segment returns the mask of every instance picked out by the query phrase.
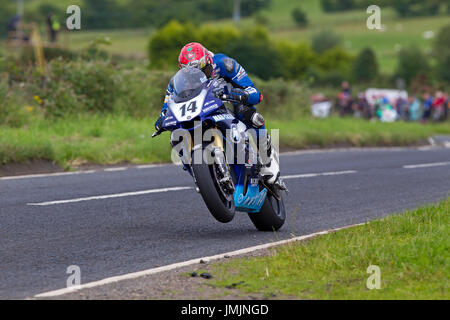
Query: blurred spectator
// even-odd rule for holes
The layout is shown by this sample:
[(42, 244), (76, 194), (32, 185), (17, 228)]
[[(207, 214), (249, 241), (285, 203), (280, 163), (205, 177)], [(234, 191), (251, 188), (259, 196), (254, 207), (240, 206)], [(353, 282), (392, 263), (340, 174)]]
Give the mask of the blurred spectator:
[(21, 19), (21, 16), (17, 15), (13, 17), (8, 21), (7, 28), (8, 33), (14, 33), (18, 31)]
[(53, 12), (50, 12), (47, 18), (47, 27), (48, 25), (49, 38), (51, 43), (55, 43), (57, 40), (57, 36), (58, 32), (60, 29), (60, 24), (57, 18)]
[(432, 104), (432, 115), (433, 121), (438, 121), (442, 119), (440, 118), (444, 118), (444, 103), (446, 102), (446, 98), (443, 93), (444, 92), (439, 91), (435, 93), (437, 94), (436, 95), (435, 99)]
[(368, 102), (363, 92), (360, 92), (358, 95), (357, 103), (359, 111), (361, 112), (361, 115), (365, 118), (370, 119), (372, 116), (372, 112), (371, 107)]
[(339, 114), (342, 116), (352, 114), (353, 110), (352, 109), (352, 99), (350, 87), (348, 82), (347, 81), (343, 81), (341, 85), (342, 90), (338, 93), (338, 104)]
[(423, 115), (422, 119), (425, 123), (431, 116), (432, 106), (433, 102), (433, 98), (429, 93), (425, 93), (423, 97), (424, 101), (423, 108)]
[(446, 92), (445, 94), (446, 100), (444, 104), (444, 120), (447, 120), (449, 116), (450, 108), (450, 99), (448, 94)]
[(403, 98), (399, 96), (395, 101), (393, 104), (398, 114), (399, 118), (405, 120), (409, 119), (408, 108), (408, 101)]
[(420, 99), (419, 99), (414, 95), (412, 95), (408, 97), (408, 108), (409, 120), (412, 121), (417, 121), (421, 119), (422, 115), (421, 104)]

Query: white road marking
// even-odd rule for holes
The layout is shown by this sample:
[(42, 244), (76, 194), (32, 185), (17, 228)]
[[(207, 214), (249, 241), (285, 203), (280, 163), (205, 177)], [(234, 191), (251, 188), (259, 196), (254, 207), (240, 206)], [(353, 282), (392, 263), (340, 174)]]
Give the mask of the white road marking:
[(112, 168), (105, 168), (104, 171), (108, 172), (123, 171), (128, 169), (128, 167), (114, 167)]
[(432, 167), (443, 166), (450, 165), (450, 162), (437, 162), (435, 163), (428, 163), (412, 165), (404, 165), (403, 168), (408, 169), (421, 168)]
[(290, 239), (273, 242), (246, 248), (226, 253), (224, 253), (207, 257), (199, 258), (194, 259), (165, 266), (154, 268), (132, 273), (106, 278), (105, 279), (58, 290), (42, 293), (35, 295), (34, 298), (38, 298), (53, 297), (75, 292), (84, 289), (91, 288), (121, 281), (138, 278), (144, 276), (146, 276), (197, 264), (202, 260), (206, 262), (210, 262), (227, 257), (231, 257), (250, 253), (254, 251), (261, 250), (297, 241), (300, 241), (321, 235), (325, 235), (329, 233), (357, 226), (363, 225), (366, 223), (360, 223), (338, 228), (331, 229), (302, 236), (296, 237)]
[[(194, 188), (185, 186), (183, 187), (173, 187), (157, 189), (153, 189), (134, 192), (129, 192), (116, 194), (102, 195), (71, 199), (51, 201), (44, 202), (38, 203), (29, 203), (26, 205), (33, 206), (45, 206), (61, 204), (72, 203), (86, 201), (106, 199), (132, 196), (164, 192), (184, 190), (192, 189)], [(283, 179), (288, 179), (307, 178), (311, 177), (324, 176), (341, 175), (355, 173), (358, 171), (350, 170), (345, 171), (330, 172), (316, 173), (309, 173), (294, 175), (282, 176)]]
[(158, 167), (167, 166), (172, 164), (147, 164), (145, 165), (137, 165), (136, 168), (139, 169), (146, 169)]
[(73, 203), (77, 202), (95, 200), (124, 197), (142, 195), (154, 193), (166, 192), (193, 189), (193, 187), (186, 186), (176, 187), (154, 189), (146, 190), (134, 192), (130, 192), (115, 194), (103, 195), (80, 198), (63, 200), (52, 201), (37, 203), (29, 203), (26, 205), (33, 206), (46, 206), (60, 204)]
[(63, 176), (74, 175), (83, 174), (87, 174), (97, 172), (94, 170), (86, 170), (82, 171), (64, 172), (54, 173), (38, 174), (24, 175), (12, 176), (0, 177), (0, 180), (15, 180), (19, 179), (36, 178), (46, 177)]
[(348, 174), (357, 173), (357, 171), (353, 170), (348, 170), (346, 171), (329, 172), (317, 173), (309, 173), (293, 175), (281, 176), (282, 179), (288, 179), (307, 178), (321, 176), (343, 175)]

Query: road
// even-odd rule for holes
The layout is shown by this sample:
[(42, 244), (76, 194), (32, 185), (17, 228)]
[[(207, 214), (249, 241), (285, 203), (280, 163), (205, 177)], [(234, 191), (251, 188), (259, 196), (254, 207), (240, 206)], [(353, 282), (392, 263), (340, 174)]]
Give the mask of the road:
[(291, 193), (285, 199), (288, 216), (286, 223), (277, 234), (257, 232), (245, 213), (238, 213), (230, 224), (221, 224), (215, 221), (209, 213), (199, 194), (195, 192), (191, 178), (179, 167), (169, 165), (116, 168), (72, 174), (40, 175), (28, 177), (0, 178), (0, 299), (27, 298), (43, 292), (64, 288), (68, 275), (67, 266), (76, 265), (81, 269), (82, 283), (94, 281), (182, 261), (231, 251), (273, 241), (363, 222), (391, 213), (441, 200), (450, 194), (450, 149), (438, 148), (396, 148), (392, 149), (364, 149), (293, 153), (281, 155), (282, 175), (287, 176), (286, 183)]

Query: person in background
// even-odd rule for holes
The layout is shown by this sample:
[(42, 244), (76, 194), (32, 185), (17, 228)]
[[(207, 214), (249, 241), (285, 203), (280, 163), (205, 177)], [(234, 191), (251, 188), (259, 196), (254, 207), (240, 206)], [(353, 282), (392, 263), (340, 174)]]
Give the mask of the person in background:
[(444, 104), (446, 100), (445, 96), (444, 96), (443, 92), (437, 90), (435, 98), (432, 104), (432, 115), (433, 121), (437, 121), (441, 120), (441, 116), (443, 119), (444, 113)]
[(55, 43), (57, 40), (57, 35), (60, 29), (60, 24), (57, 18), (53, 12), (50, 12), (47, 18), (47, 25), (49, 34), (49, 38), (51, 43)]
[(352, 108), (353, 101), (352, 100), (350, 87), (348, 82), (347, 81), (343, 81), (341, 85), (342, 90), (338, 93), (338, 104), (339, 112), (341, 116), (352, 114), (353, 111)]
[(433, 102), (433, 98), (430, 93), (428, 93), (428, 92), (424, 94), (423, 99), (424, 103), (423, 104), (423, 113), (422, 122), (427, 122), (427, 121), (431, 116), (432, 106)]
[(444, 103), (444, 121), (448, 119), (448, 117), (450, 110), (450, 99), (448, 94), (447, 93), (443, 94), (445, 95), (446, 101)]
[(409, 119), (408, 108), (408, 101), (400, 96), (398, 96), (398, 97), (393, 104), (398, 114), (400, 120), (407, 120)]
[(14, 33), (18, 31), (21, 19), (21, 16), (19, 15), (17, 15), (13, 17), (8, 21), (7, 28), (8, 33)]
[(372, 115), (371, 107), (368, 102), (367, 100), (364, 92), (360, 92), (358, 95), (358, 101), (357, 99), (358, 108), (362, 114), (363, 117), (369, 119), (371, 119)]
[(409, 120), (412, 121), (416, 121), (420, 120), (422, 115), (421, 104), (420, 99), (419, 99), (414, 95), (412, 95), (408, 97), (408, 106)]
[(26, 42), (28, 42), (30, 38), (28, 34), (27, 34), (23, 32), (21, 22), (22, 24), (22, 18), (20, 15), (16, 15), (9, 20), (7, 26), (8, 36), (8, 40), (12, 41), (13, 40), (20, 40)]

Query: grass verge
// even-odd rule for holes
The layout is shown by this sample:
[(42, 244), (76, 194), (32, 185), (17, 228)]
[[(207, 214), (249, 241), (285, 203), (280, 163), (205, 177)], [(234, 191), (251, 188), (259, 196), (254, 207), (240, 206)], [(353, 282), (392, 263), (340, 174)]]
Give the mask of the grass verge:
[[(81, 116), (77, 118), (62, 119), (51, 122), (44, 119), (20, 128), (0, 127), (0, 163), (5, 164), (22, 162), (40, 159), (52, 161), (66, 168), (84, 164), (113, 164), (125, 162), (134, 163), (153, 163), (170, 161), (170, 149), (167, 132), (155, 139), (151, 139), (154, 119), (137, 119), (125, 116)], [(354, 146), (387, 146), (416, 144), (435, 134), (450, 134), (450, 127), (447, 123), (436, 125), (432, 124), (424, 125), (413, 123), (372, 123), (362, 120), (333, 118), (320, 120), (303, 118), (298, 120), (284, 121), (276, 120), (268, 121), (271, 129), (280, 129), (280, 148), (293, 148), (298, 149), (312, 147), (327, 147), (339, 145)]]
[[(269, 297), (274, 294), (302, 299), (449, 299), (450, 257), (450, 197), (442, 202), (371, 222), (365, 225), (339, 231), (303, 242), (293, 243), (270, 250), (267, 256), (248, 258), (241, 258), (211, 266), (211, 271), (215, 277), (210, 284), (223, 288), (230, 287), (230, 284), (237, 284), (233, 290), (247, 294), (256, 293), (265, 295)], [(365, 284), (370, 275), (366, 271), (370, 265), (380, 266), (380, 289), (369, 290)]]
[[(84, 164), (113, 164), (125, 162), (134, 163), (153, 163), (170, 161), (170, 149), (167, 132), (155, 139), (151, 139), (154, 119), (137, 119), (125, 116), (81, 116), (77, 118), (63, 119), (52, 122), (42, 120), (20, 128), (0, 127), (0, 163), (5, 164), (22, 162), (41, 159), (55, 162), (64, 167), (76, 166)], [(278, 120), (268, 121), (271, 129), (280, 129), (280, 147), (298, 149), (313, 147), (329, 147), (338, 145), (355, 146), (380, 146), (409, 145), (424, 141), (428, 137), (435, 134), (450, 134), (450, 127), (447, 123), (436, 125), (425, 125), (413, 123), (372, 123), (362, 120), (333, 118), (320, 120), (303, 118), (298, 120), (284, 121)]]

